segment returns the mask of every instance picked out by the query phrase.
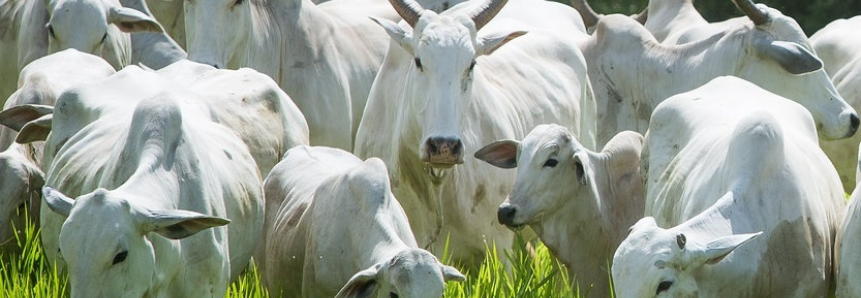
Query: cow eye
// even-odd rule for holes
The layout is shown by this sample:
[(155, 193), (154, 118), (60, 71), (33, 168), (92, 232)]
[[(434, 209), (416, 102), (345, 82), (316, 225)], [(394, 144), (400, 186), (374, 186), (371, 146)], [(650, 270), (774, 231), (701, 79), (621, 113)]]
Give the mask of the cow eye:
[(399, 297), (396, 293), (392, 292), (390, 292), (390, 298), (397, 298)]
[(127, 257), (128, 253), (128, 251), (120, 251), (114, 258), (112, 264), (114, 265), (124, 261)]
[(103, 36), (100, 41), (100, 44), (103, 44), (105, 42), (107, 35), (108, 37), (107, 31)]
[(416, 67), (421, 71), (423, 71), (423, 68), (420, 57), (419, 59), (417, 56), (414, 60)]
[(664, 281), (659, 284), (657, 289), (656, 291), (656, 295), (669, 290), (673, 283), (672, 281)]
[(558, 163), (559, 162), (555, 159), (551, 158), (546, 161), (543, 166), (546, 167), (551, 167), (551, 168), (555, 167)]

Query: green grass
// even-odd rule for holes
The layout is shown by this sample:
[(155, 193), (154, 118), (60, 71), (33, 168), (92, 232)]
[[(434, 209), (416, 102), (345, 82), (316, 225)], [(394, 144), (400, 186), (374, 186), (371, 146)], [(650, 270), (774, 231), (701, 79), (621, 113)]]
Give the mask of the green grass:
[[(471, 298), (500, 297), (551, 297), (555, 298), (574, 297), (582, 297), (577, 293), (572, 291), (567, 276), (567, 272), (549, 253), (546, 247), (539, 243), (535, 250), (535, 256), (531, 257), (522, 238), (518, 237), (515, 249), (505, 250), (504, 255), (498, 255), (495, 249), (488, 249), (488, 255), (478, 272), (463, 272), (469, 277), (463, 282), (448, 282), (444, 297), (467, 297)], [(22, 253), (4, 253), (0, 267), (0, 297), (69, 297), (68, 277), (47, 262), (41, 247), (38, 232), (32, 225), (28, 225), (17, 241)], [(228, 288), (227, 297), (234, 298), (245, 298), (270, 297), (258, 281), (256, 270), (251, 269)], [(503, 260), (512, 265), (508, 269)]]

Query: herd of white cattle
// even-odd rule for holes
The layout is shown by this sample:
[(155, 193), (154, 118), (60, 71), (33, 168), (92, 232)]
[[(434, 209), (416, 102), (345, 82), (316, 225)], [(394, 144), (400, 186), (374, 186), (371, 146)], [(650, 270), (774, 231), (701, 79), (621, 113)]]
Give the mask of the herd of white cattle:
[(232, 0), (0, 0), (0, 151), (0, 238), (7, 253), (15, 254), (14, 239), (28, 221), (39, 223), (45, 256), (68, 272), (72, 297), (224, 297), (228, 286), (254, 261), (263, 285), (276, 297), (441, 297), (447, 282), (470, 278), (438, 259), (444, 252), (465, 268), (478, 269), (489, 248), (509, 249), (517, 229), (538, 237), (567, 268), (576, 285), (591, 297), (610, 297), (612, 275), (616, 297), (861, 297), (861, 191), (854, 191), (861, 168), (858, 130), (861, 94), (861, 17), (836, 20), (808, 38), (793, 18), (752, 0), (732, 0), (744, 16), (717, 23), (707, 23), (688, 0), (650, 0), (646, 12), (635, 16), (596, 14), (584, 0), (573, 0), (573, 7), (544, 0)]

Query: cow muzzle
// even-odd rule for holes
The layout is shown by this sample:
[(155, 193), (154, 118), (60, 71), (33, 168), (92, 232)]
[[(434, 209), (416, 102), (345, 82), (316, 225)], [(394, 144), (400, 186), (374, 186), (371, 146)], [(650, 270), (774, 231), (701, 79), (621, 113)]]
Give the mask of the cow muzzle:
[(523, 228), (524, 224), (520, 223), (521, 224), (515, 224), (515, 217), (517, 213), (517, 207), (513, 205), (507, 203), (503, 203), (498, 209), (497, 217), (499, 222), (504, 225), (510, 229), (515, 230), (519, 230)]
[(422, 151), (422, 160), (434, 167), (447, 168), (463, 163), (463, 144), (459, 138), (455, 137), (430, 137), (425, 142)]

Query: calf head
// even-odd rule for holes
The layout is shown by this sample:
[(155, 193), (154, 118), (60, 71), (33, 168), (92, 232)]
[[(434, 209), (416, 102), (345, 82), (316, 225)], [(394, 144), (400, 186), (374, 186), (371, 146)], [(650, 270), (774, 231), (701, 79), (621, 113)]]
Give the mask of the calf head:
[(373, 18), (411, 58), (409, 70), (406, 76), (407, 84), (404, 102), (410, 115), (422, 115), (416, 119), (419, 159), (435, 168), (446, 168), (463, 163), (463, 156), (466, 149), (463, 140), (463, 124), (469, 120), (466, 116), (472, 98), (477, 90), (473, 90), (473, 79), (478, 75), (480, 62), (479, 56), (489, 55), (497, 49), (525, 32), (516, 30), (498, 31), (478, 36), (478, 31), (500, 11), (507, 0), (492, 0), (468, 14), (448, 10), (440, 14), (424, 9), (413, 0), (390, 0), (396, 10), (412, 28), (412, 32), (388, 20)]
[(623, 298), (640, 297), (695, 297), (698, 288), (694, 273), (703, 267), (716, 264), (725, 258), (738, 247), (762, 233), (739, 234), (720, 237), (701, 236), (694, 232), (685, 233), (676, 228), (664, 229), (657, 226), (653, 217), (646, 217), (637, 222), (631, 229), (629, 234), (616, 251), (613, 259), (612, 272), (617, 297)]
[(519, 228), (526, 224), (530, 224), (534, 227), (552, 218), (560, 211), (575, 205), (578, 212), (597, 212), (598, 206), (597, 200), (606, 200), (610, 193), (609, 188), (613, 188), (613, 192), (626, 199), (637, 196), (642, 197), (642, 182), (638, 174), (639, 162), (639, 154), (642, 148), (642, 136), (632, 132), (625, 132), (612, 139), (601, 153), (590, 151), (582, 146), (567, 128), (556, 125), (541, 125), (536, 127), (520, 142), (512, 140), (503, 140), (494, 142), (475, 152), (475, 157), (501, 168), (518, 168), (516, 180), (511, 193), (506, 201), (498, 208), (498, 220), (510, 228)]
[[(208, 228), (226, 225), (229, 220), (183, 210), (153, 210), (137, 205), (121, 193), (99, 189), (74, 200), (49, 187), (44, 187), (43, 192), (44, 199), (52, 211), (67, 217), (61, 228), (59, 237), (60, 253), (68, 268), (70, 280), (72, 297), (142, 297), (148, 291), (156, 272), (155, 252), (150, 237), (165, 237), (171, 239), (180, 239), (188, 237)], [(176, 266), (181, 264), (161, 264)]]
[(380, 298), (403, 297), (416, 298), (423, 297), (434, 298), (443, 296), (446, 281), (462, 281), (466, 278), (455, 268), (442, 264), (429, 252), (419, 249), (403, 250), (388, 260), (356, 273), (339, 292), (335, 298), (368, 298), (373, 297)]

